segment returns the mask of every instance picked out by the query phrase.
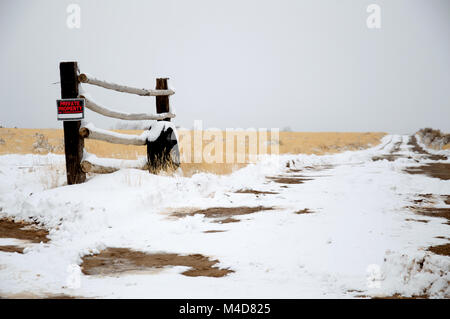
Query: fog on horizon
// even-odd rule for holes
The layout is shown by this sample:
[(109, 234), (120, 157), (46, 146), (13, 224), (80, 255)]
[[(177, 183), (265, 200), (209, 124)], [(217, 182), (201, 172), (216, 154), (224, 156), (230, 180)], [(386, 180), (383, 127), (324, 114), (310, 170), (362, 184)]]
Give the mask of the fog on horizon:
[[(446, 0), (412, 0), (384, 1), (372, 0), (236, 1), (178, 0), (162, 1), (86, 0), (56, 1), (1, 0), (0, 5), (0, 34), (2, 45), (0, 52), (0, 125), (6, 127), (47, 128), (62, 128), (62, 123), (56, 120), (56, 99), (60, 98), (59, 61), (78, 61), (80, 70), (105, 80), (136, 87), (154, 88), (156, 77), (169, 77), (176, 94), (170, 99), (177, 112), (176, 125), (191, 128), (195, 120), (202, 120), (204, 128), (289, 128), (296, 131), (383, 131), (393, 133), (412, 133), (423, 127), (434, 127), (450, 133), (450, 2)], [(108, 107), (127, 112), (155, 112), (155, 97), (140, 97), (84, 85), (95, 99)], [(377, 4), (381, 9), (381, 29), (369, 29), (366, 24), (369, 4)], [(78, 4), (81, 10), (81, 27), (70, 29), (67, 25), (67, 5)], [(103, 128), (113, 128), (116, 121), (86, 110), (86, 119)]]

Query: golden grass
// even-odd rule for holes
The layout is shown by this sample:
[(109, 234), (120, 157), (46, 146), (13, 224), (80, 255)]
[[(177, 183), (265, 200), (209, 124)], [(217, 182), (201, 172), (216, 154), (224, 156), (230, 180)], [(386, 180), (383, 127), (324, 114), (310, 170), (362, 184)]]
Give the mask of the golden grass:
[[(377, 145), (385, 134), (377, 132), (357, 133), (323, 132), (316, 133), (306, 132), (279, 132), (279, 137), (271, 136), (269, 131), (267, 135), (267, 152), (269, 153), (279, 147), (279, 154), (315, 154), (319, 155), (336, 153), (348, 150), (359, 150)], [(63, 139), (63, 131), (59, 129), (28, 129), (0, 128), (0, 155), (9, 154), (46, 154), (50, 151), (57, 154), (64, 154)], [(194, 163), (194, 131), (179, 131), (182, 162), (181, 166), (185, 175), (189, 176), (198, 171), (211, 172), (219, 174), (226, 174), (246, 165), (245, 163), (221, 164), (204, 162)], [(146, 156), (146, 146), (117, 145), (101, 141), (85, 139), (85, 147), (87, 151), (101, 157), (108, 157), (126, 159), (136, 159), (140, 156)], [(220, 131), (211, 134), (218, 134), (223, 137), (221, 141), (223, 152), (234, 138), (234, 156), (238, 155), (238, 145), (242, 146), (245, 151), (245, 162), (249, 162), (248, 151), (250, 146), (254, 145), (250, 137), (245, 137), (246, 132), (236, 133), (243, 139), (239, 140)], [(215, 151), (211, 146), (208, 139), (204, 138), (202, 144), (203, 153), (214, 155)], [(117, 132), (128, 134), (139, 134), (143, 131), (135, 130), (121, 130)], [(257, 149), (260, 154), (266, 152), (258, 146)], [(40, 133), (44, 136), (39, 137)], [(40, 143), (36, 144), (40, 139)]]

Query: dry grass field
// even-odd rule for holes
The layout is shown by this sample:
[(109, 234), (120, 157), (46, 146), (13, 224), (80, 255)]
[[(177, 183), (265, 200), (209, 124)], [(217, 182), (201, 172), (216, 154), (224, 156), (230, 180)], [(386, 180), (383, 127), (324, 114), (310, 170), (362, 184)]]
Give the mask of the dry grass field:
[[(319, 155), (335, 153), (350, 150), (358, 150), (377, 145), (385, 134), (380, 132), (360, 133), (348, 133), (326, 132), (313, 133), (307, 132), (279, 132), (279, 137), (268, 132), (265, 140), (261, 143), (261, 137), (258, 135), (256, 142), (244, 132), (236, 132), (237, 137), (226, 135), (224, 131), (209, 132), (209, 136), (205, 136), (207, 131), (203, 131), (202, 145), (196, 144), (193, 131), (178, 131), (183, 172), (186, 176), (199, 171), (211, 172), (219, 174), (227, 174), (238, 168), (245, 166), (249, 162), (248, 151), (253, 145), (258, 144), (255, 149), (260, 154), (277, 152), (277, 147), (280, 154), (315, 154)], [(0, 128), (0, 155), (9, 154), (47, 154), (51, 152), (57, 154), (64, 154), (63, 133), (62, 129), (34, 129)], [(86, 139), (84, 144), (87, 151), (101, 157), (107, 157), (125, 159), (136, 159), (140, 156), (146, 156), (146, 146), (135, 146), (111, 144), (106, 142)], [(234, 140), (233, 148), (237, 159), (239, 146), (246, 150), (245, 161), (231, 164), (224, 163), (220, 164), (203, 160), (195, 164), (195, 154), (198, 149), (202, 149), (203, 153), (214, 155), (215, 151), (211, 143), (213, 136), (219, 137), (220, 142), (219, 146), (225, 151), (227, 146)], [(120, 130), (119, 132), (127, 134), (139, 134), (143, 131), (135, 130)], [(225, 162), (225, 156), (222, 156), (223, 162)], [(267, 146), (261, 149), (261, 145)]]

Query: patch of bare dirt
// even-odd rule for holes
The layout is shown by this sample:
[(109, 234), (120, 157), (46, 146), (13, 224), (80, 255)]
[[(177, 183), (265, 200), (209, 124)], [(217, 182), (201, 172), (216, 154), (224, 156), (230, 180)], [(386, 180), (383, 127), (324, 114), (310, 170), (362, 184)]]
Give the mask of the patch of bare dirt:
[(364, 291), (360, 290), (354, 289), (350, 289), (345, 292), (347, 293), (361, 293)]
[(428, 220), (414, 219), (408, 219), (410, 218), (404, 220), (409, 221), (419, 222), (426, 223), (430, 222)]
[(400, 142), (396, 142), (391, 150), (387, 154), (379, 156), (376, 156), (372, 157), (372, 160), (375, 161), (383, 160), (394, 161), (399, 158), (403, 156), (402, 155), (397, 153), (400, 149), (402, 142), (403, 141), (398, 141)]
[(232, 217), (235, 216), (250, 214), (266, 210), (272, 210), (274, 207), (266, 207), (262, 206), (252, 207), (241, 206), (239, 207), (213, 207), (205, 209), (200, 210), (196, 210), (184, 212), (174, 212), (170, 215), (181, 218), (188, 216), (193, 216), (197, 214), (202, 214), (206, 217), (215, 219), (214, 222), (223, 223), (228, 223), (237, 222), (241, 221)]
[(397, 294), (392, 295), (390, 296), (376, 297), (372, 297), (372, 299), (429, 299), (429, 296), (425, 294), (423, 295), (421, 295), (405, 296), (402, 295), (397, 293)]
[(416, 153), (423, 154), (429, 154), (423, 148), (418, 145), (416, 137), (414, 136), (415, 135), (411, 136), (407, 144), (407, 145), (411, 146), (411, 150)]
[(273, 176), (271, 177), (266, 177), (269, 179), (277, 183), (286, 184), (301, 184), (305, 182), (306, 181), (312, 180), (311, 178), (301, 177), (287, 177), (277, 176)]
[(13, 238), (25, 240), (28, 240), (34, 243), (38, 243), (43, 242), (45, 243), (49, 241), (47, 237), (48, 231), (44, 229), (37, 226), (36, 224), (23, 221), (17, 222), (7, 218), (2, 218), (0, 221), (0, 238)]
[(80, 297), (70, 295), (62, 294), (54, 295), (50, 294), (50, 295), (43, 299), (85, 299)]
[(423, 207), (411, 206), (410, 209), (417, 214), (430, 217), (444, 218), (447, 219), (447, 223), (445, 223), (450, 225), (450, 208), (429, 207)]
[(2, 245), (4, 246), (0, 246), (0, 251), (5, 252), (13, 253), (14, 252), (20, 253), (22, 254), (24, 249), (25, 248), (14, 245)]
[(401, 157), (403, 157), (399, 154), (385, 154), (387, 155), (376, 156), (372, 157), (372, 160), (375, 161), (385, 160), (385, 159), (389, 161), (394, 161)]
[[(407, 145), (411, 146), (410, 150), (414, 152), (414, 153), (422, 155), (421, 157), (427, 159), (435, 161), (442, 160), (447, 160), (447, 156), (432, 154), (428, 152), (419, 145), (415, 136), (410, 136), (409, 140)], [(402, 142), (400, 141), (395, 143), (393, 148), (386, 155), (375, 156), (371, 159), (374, 161), (383, 160), (385, 159), (389, 161), (394, 161), (399, 158), (405, 157), (410, 159), (413, 157), (403, 155), (398, 153), (400, 150)]]
[(75, 296), (64, 294), (37, 294), (26, 292), (22, 292), (20, 293), (5, 295), (0, 295), (0, 299), (4, 299), (2, 298), (9, 299), (86, 299), (85, 297)]
[(410, 174), (423, 174), (431, 177), (438, 178), (444, 180), (449, 180), (450, 178), (450, 163), (429, 163), (418, 167), (414, 167), (406, 168), (405, 171), (406, 172)]
[(429, 193), (427, 194), (416, 194), (417, 198), (411, 201), (415, 204), (420, 206), (434, 204), (436, 203), (436, 199), (434, 195)]
[(447, 160), (447, 156), (436, 154), (427, 153), (428, 155), (427, 154), (428, 159), (436, 161), (443, 160)]
[(412, 201), (415, 205), (416, 204), (423, 206), (422, 204), (433, 204), (437, 203), (439, 198), (447, 205), (450, 205), (450, 195), (442, 195), (424, 194), (416, 194), (417, 198)]
[(447, 158), (446, 156), (442, 155), (440, 155), (432, 154), (423, 149), (418, 143), (416, 138), (413, 134), (413, 136), (411, 136), (408, 142), (408, 145), (412, 146), (411, 150), (416, 153), (426, 155), (426, 156), (428, 159), (437, 161), (438, 160), (446, 160)]
[(288, 168), (287, 172), (290, 173), (296, 173), (308, 171), (320, 171), (333, 168), (335, 166), (328, 164), (312, 166), (306, 166), (301, 169), (293, 168), (290, 165), (295, 166), (295, 161), (291, 160), (292, 161), (288, 161), (285, 166)]
[(325, 165), (308, 166), (303, 167), (308, 170), (319, 171), (324, 170), (331, 169), (335, 166), (328, 164), (323, 164)]
[(214, 277), (222, 277), (234, 271), (227, 269), (223, 269), (213, 266), (219, 262), (218, 260), (211, 260), (207, 257), (199, 254), (195, 254), (184, 256), (176, 254), (164, 253), (149, 254), (142, 252), (133, 250), (126, 248), (107, 248), (99, 253), (91, 256), (84, 256), (82, 259), (83, 261), (81, 265), (82, 271), (85, 275), (108, 275), (121, 273), (129, 271), (139, 271), (154, 268), (161, 268), (171, 266), (185, 266), (191, 268), (181, 274), (193, 277), (201, 276)]
[(237, 191), (234, 193), (245, 194), (250, 194), (261, 195), (278, 194), (280, 193), (268, 191), (261, 191), (250, 189), (241, 189)]
[(441, 195), (441, 196), (443, 199), (445, 203), (445, 204), (450, 205), (450, 195)]
[(299, 210), (293, 213), (298, 214), (309, 214), (314, 213), (314, 212), (307, 208), (301, 210)]
[(223, 224), (227, 223), (231, 223), (240, 222), (240, 220), (234, 218), (228, 217), (229, 218), (222, 219), (218, 219), (213, 221), (213, 222)]
[[(446, 225), (450, 225), (450, 207), (439, 207), (425, 206), (427, 207), (419, 206), (410, 206), (407, 208), (411, 209), (414, 213), (425, 216), (430, 217), (444, 218), (447, 219)], [(434, 246), (429, 247), (428, 250), (436, 254), (447, 256), (450, 256), (450, 243), (446, 243), (446, 244)], [(429, 201), (434, 198), (433, 194), (418, 194), (418, 196), (425, 200)], [(406, 219), (408, 221), (427, 222), (429, 221), (417, 219)], [(447, 240), (450, 238), (443, 236), (437, 236), (436, 238)], [(422, 204), (424, 201), (417, 200), (412, 200), (416, 204)], [(437, 196), (446, 199), (448, 195), (435, 195)]]
[(430, 251), (436, 254), (442, 255), (445, 256), (450, 256), (450, 243), (445, 244), (436, 246), (432, 246), (428, 248), (428, 251)]

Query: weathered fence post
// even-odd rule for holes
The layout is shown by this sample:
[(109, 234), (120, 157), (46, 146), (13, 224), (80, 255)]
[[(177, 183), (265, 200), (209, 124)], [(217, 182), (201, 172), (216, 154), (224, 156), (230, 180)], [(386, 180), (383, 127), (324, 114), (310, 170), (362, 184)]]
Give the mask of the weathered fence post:
[[(161, 113), (165, 113), (169, 112), (169, 98), (168, 94), (163, 96), (156, 96), (156, 111), (158, 114)], [(158, 90), (167, 90), (168, 88), (168, 78), (157, 78), (156, 81), (156, 85), (155, 89)], [(167, 121), (171, 121), (171, 119), (170, 118), (166, 118), (163, 120)]]
[[(80, 136), (79, 131), (81, 125), (81, 121), (63, 121), (65, 154), (67, 177), (67, 181), (68, 185), (82, 183), (86, 180), (86, 174), (82, 171), (81, 162), (83, 155), (84, 143), (84, 139)], [(77, 62), (60, 62), (60, 69), (61, 97), (63, 99), (74, 98), (78, 98), (78, 77), (77, 73), (78, 69)]]
[[(147, 141), (147, 155), (148, 169), (150, 173), (156, 173), (160, 170), (165, 170), (170, 166), (175, 167), (171, 158), (170, 152), (177, 141), (173, 139), (173, 132), (172, 128), (168, 128), (167, 130), (161, 133), (159, 137), (154, 141)], [(169, 96), (165, 95), (166, 96), (156, 96), (156, 111), (158, 114), (163, 113), (169, 113)], [(168, 78), (156, 78), (156, 90), (168, 90)], [(157, 121), (171, 121), (170, 117)]]

